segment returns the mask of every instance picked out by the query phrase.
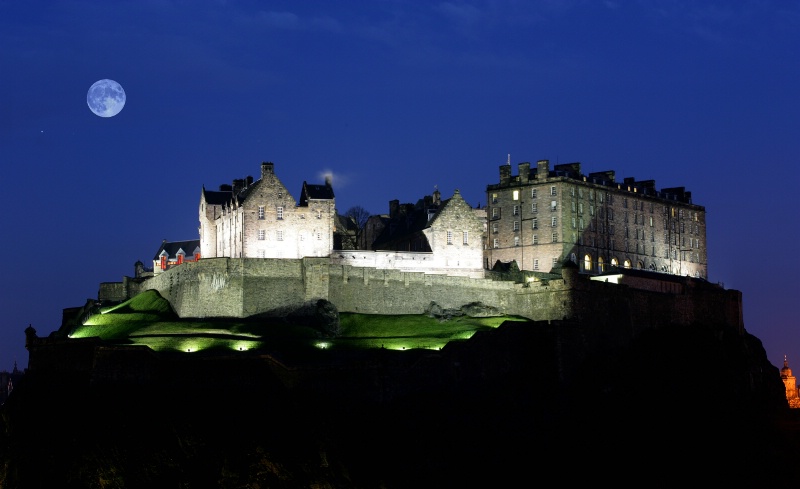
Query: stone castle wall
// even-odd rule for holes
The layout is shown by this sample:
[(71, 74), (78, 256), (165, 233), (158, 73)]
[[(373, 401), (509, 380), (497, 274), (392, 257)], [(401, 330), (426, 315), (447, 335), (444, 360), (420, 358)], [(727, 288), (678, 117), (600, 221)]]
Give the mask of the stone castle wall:
[(735, 325), (743, 332), (741, 293), (687, 278), (681, 286), (668, 293), (591, 280), (574, 269), (564, 269), (562, 279), (524, 284), (512, 282), (336, 264), (327, 258), (281, 259), (247, 259), (213, 258), (183, 264), (139, 284), (140, 290), (155, 289), (170, 302), (180, 317), (247, 317), (255, 315), (283, 315), (310, 301), (324, 299), (333, 303), (339, 311), (369, 314), (423, 314), (433, 302), (442, 308), (456, 310), (468, 304), (480, 303), (502, 314), (515, 315), (538, 321), (572, 319), (594, 323), (615, 324), (614, 330), (630, 338), (641, 330), (670, 324), (721, 323)]

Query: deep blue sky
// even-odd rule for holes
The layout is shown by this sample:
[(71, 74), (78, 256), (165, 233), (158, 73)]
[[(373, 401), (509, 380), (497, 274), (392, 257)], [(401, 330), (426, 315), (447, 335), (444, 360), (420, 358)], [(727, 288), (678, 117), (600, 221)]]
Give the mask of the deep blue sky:
[[(297, 198), (303, 181), (322, 183), (325, 172), (331, 172), (340, 212), (359, 204), (374, 214), (388, 211), (388, 201), (414, 202), (437, 186), (447, 198), (457, 187), (471, 205), (486, 205), (485, 185), (498, 182), (498, 169), (510, 153), (513, 166), (522, 161), (582, 162), (584, 173), (614, 169), (618, 178), (655, 179), (658, 188), (684, 186), (707, 211), (709, 280), (743, 292), (745, 328), (762, 340), (772, 363), (780, 368), (785, 353), (794, 367), (800, 369), (800, 325), (798, 317), (800, 262), (792, 251), (800, 241), (798, 212), (800, 145), (800, 7), (797, 2), (593, 1), (274, 1), (213, 1), (45, 2), (0, 0), (0, 166), (6, 201), (0, 250), (5, 259), (0, 287), (0, 370), (28, 366), (23, 331), (30, 323), (42, 337), (59, 328), (63, 308), (78, 306), (97, 296), (99, 284), (133, 274), (133, 263), (151, 260), (161, 241), (197, 238), (199, 191), (251, 175), (258, 177), (261, 161), (272, 161), (281, 180)], [(129, 98), (121, 114), (111, 118), (96, 117), (85, 104), (88, 87), (103, 77), (119, 81)]]

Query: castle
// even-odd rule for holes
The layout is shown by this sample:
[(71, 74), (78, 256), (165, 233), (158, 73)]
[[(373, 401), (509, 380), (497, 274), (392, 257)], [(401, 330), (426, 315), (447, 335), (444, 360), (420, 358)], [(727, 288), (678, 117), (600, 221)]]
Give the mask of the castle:
[(388, 215), (371, 218), (368, 250), (334, 244), (354, 242), (335, 238), (346, 231), (337, 212), (331, 181), (316, 186), (304, 182), (297, 202), (276, 175), (274, 163), (261, 163), (261, 179), (246, 177), (212, 191), (202, 188), (199, 205), (199, 240), (164, 242), (153, 260), (153, 273), (143, 273), (139, 262), (136, 277), (124, 277), (123, 282), (100, 284), (99, 300), (124, 300), (146, 289), (156, 289), (182, 317), (247, 317), (255, 315), (280, 315), (314, 301), (328, 300), (341, 312), (384, 314), (423, 314), (434, 304), (450, 311), (477, 304), (487, 314), (511, 314), (535, 320), (575, 319), (597, 321), (597, 310), (613, 309), (624, 316), (623, 322), (641, 327), (723, 320), (743, 330), (740, 293), (706, 282), (705, 209), (691, 202), (691, 194), (682, 188), (656, 190), (654, 182), (628, 179), (616, 184), (613, 171), (582, 175), (579, 163), (556, 165), (551, 171), (548, 160), (541, 160), (533, 172), (529, 163), (520, 163), (518, 176), (512, 176), (510, 162), (500, 166), (500, 183), (487, 185), (487, 207), (475, 209), (466, 203), (457, 190), (446, 200), (437, 191), (412, 205), (391, 201)]

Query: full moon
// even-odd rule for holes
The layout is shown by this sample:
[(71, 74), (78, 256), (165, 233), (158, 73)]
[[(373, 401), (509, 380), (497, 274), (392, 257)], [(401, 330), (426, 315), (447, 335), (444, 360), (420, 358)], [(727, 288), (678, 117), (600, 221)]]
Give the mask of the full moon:
[(91, 111), (95, 114), (101, 117), (112, 117), (118, 114), (124, 106), (126, 101), (126, 96), (124, 91), (120, 84), (113, 80), (107, 79), (103, 79), (94, 83), (90, 88), (87, 95), (87, 103)]

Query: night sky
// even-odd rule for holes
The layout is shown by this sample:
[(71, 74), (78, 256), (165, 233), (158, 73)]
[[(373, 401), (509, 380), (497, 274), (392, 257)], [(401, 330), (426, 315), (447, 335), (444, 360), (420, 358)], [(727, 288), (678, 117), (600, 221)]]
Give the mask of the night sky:
[[(498, 168), (511, 156), (512, 168), (524, 161), (581, 162), (584, 174), (615, 169), (617, 178), (655, 179), (657, 188), (684, 186), (707, 209), (708, 280), (743, 292), (745, 329), (761, 339), (771, 362), (780, 368), (786, 353), (792, 366), (800, 370), (800, 325), (797, 318), (800, 264), (792, 249), (800, 240), (798, 212), (800, 137), (800, 6), (797, 2), (591, 1), (307, 1), (215, 1), (45, 2), (0, 0), (0, 173), (7, 203), (0, 247), (4, 261), (0, 291), (0, 370), (28, 366), (23, 331), (30, 323), (42, 337), (59, 328), (63, 310), (96, 298), (100, 284), (133, 275), (137, 259), (149, 265), (162, 240), (197, 239), (199, 192), (251, 175), (258, 179), (261, 161), (274, 161), (276, 174), (297, 199), (303, 182), (320, 183), (331, 173), (339, 212), (358, 204), (374, 214), (388, 212), (388, 201), (414, 202), (438, 188), (446, 199), (458, 188), (470, 205), (486, 205), (486, 185), (499, 182)], [(115, 117), (97, 117), (87, 106), (86, 93), (95, 81), (108, 78), (120, 83), (128, 96), (123, 110)]]

